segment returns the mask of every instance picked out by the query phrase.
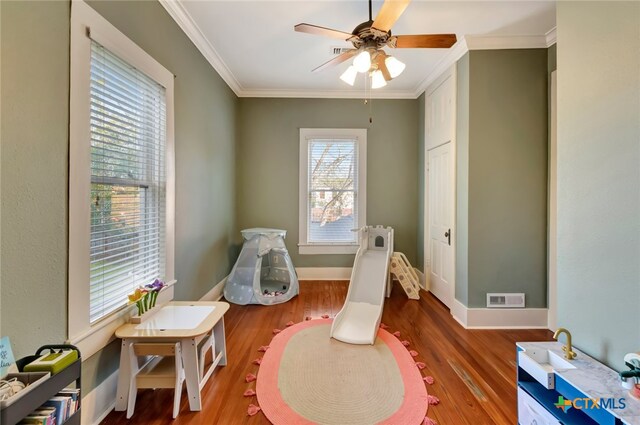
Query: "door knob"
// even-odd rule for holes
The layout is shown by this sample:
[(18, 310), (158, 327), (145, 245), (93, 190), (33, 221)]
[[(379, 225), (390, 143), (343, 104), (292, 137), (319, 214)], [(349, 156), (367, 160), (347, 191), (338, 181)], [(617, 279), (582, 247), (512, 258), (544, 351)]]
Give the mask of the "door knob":
[(445, 232), (444, 236), (447, 237), (449, 247), (451, 244), (451, 229), (449, 229)]

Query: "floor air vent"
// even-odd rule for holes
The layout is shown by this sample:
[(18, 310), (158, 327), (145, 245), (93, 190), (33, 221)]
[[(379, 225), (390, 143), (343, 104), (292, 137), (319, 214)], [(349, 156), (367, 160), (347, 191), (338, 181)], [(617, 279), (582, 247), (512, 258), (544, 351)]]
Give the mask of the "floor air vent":
[(525, 293), (487, 293), (487, 308), (521, 308), (525, 307)]

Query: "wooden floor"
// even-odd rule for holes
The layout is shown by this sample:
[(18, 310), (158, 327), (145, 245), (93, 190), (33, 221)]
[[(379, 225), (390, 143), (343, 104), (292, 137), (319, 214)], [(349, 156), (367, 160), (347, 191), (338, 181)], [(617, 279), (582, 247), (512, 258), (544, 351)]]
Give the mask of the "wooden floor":
[[(517, 424), (516, 410), (515, 341), (550, 340), (551, 332), (541, 330), (466, 330), (453, 319), (448, 309), (429, 293), (423, 292), (420, 301), (408, 300), (397, 283), (385, 305), (383, 322), (390, 326), (390, 331), (400, 330), (403, 338), (411, 341), (411, 348), (421, 353), (416, 360), (425, 362), (427, 366), (422, 375), (434, 376), (436, 382), (428, 387), (428, 393), (441, 399), (439, 405), (429, 407), (428, 415), (441, 425), (484, 424)], [(270, 342), (273, 328), (281, 328), (289, 321), (300, 322), (307, 316), (318, 318), (325, 313), (334, 316), (340, 309), (346, 296), (348, 282), (301, 282), (300, 295), (290, 302), (274, 306), (232, 306), (225, 317), (227, 344), (228, 365), (217, 370), (203, 390), (203, 412), (189, 412), (185, 390), (182, 398), (181, 413), (175, 421), (171, 419), (173, 390), (139, 390), (135, 413), (128, 422), (124, 412), (111, 412), (102, 424), (186, 424), (258, 425), (270, 423), (261, 412), (252, 418), (246, 415), (248, 403), (257, 401), (244, 398), (242, 394), (249, 386), (243, 381), (247, 373), (255, 373), (258, 368), (250, 363), (260, 355), (257, 348)]]

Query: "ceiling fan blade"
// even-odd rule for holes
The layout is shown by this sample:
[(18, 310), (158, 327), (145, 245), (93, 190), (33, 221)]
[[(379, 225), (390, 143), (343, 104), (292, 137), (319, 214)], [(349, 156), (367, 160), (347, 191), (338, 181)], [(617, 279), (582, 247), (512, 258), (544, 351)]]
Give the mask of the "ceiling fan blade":
[(386, 56), (387, 55), (380, 54), (376, 57), (375, 61), (376, 59), (377, 68), (382, 72), (383, 76), (386, 81), (391, 81), (392, 79), (385, 62)]
[(424, 34), (422, 35), (402, 35), (396, 36), (396, 48), (448, 48), (456, 44), (457, 38), (455, 34)]
[(407, 7), (410, 1), (411, 0), (385, 0), (372, 26), (372, 27), (384, 32), (388, 32)]
[(294, 26), (294, 30), (297, 32), (309, 33), (310, 34), (326, 36), (343, 40), (346, 40), (354, 36), (353, 34), (327, 28), (309, 24), (303, 23)]
[(335, 66), (344, 62), (355, 55), (359, 50), (355, 49), (350, 50), (345, 52), (328, 61), (323, 64), (312, 70), (312, 72), (318, 72), (330, 67)]

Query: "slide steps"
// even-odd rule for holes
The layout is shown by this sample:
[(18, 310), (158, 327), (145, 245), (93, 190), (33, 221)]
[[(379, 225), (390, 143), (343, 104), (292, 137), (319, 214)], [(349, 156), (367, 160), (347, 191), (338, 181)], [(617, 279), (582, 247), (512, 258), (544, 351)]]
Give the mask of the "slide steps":
[(419, 278), (417, 274), (403, 253), (399, 252), (394, 252), (391, 258), (389, 270), (390, 275), (396, 278), (404, 290), (408, 297), (408, 298), (416, 300), (420, 298), (419, 293), (420, 289)]

